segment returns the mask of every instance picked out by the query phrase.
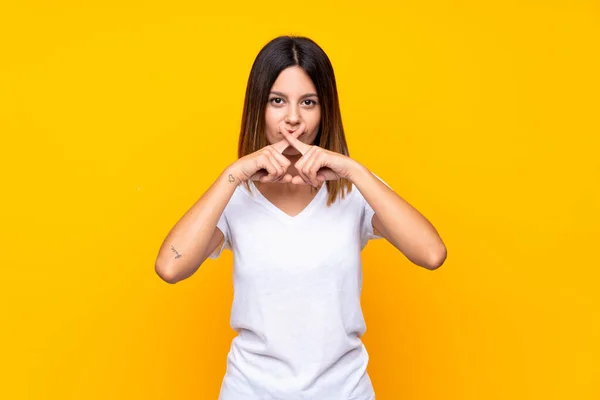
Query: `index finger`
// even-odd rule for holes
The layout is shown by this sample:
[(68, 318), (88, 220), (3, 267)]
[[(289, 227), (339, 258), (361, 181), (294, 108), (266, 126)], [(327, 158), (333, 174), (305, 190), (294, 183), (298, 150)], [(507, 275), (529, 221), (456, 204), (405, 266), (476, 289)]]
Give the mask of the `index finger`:
[[(291, 144), (287, 138), (285, 138), (280, 141), (273, 144), (272, 146), (277, 152), (281, 154), (284, 150), (288, 148)], [(302, 134), (304, 130), (302, 126), (292, 133), (293, 134), (286, 133), (294, 139), (298, 137)], [(283, 132), (286, 130), (284, 129), (281, 131)]]
[(285, 139), (283, 139), (278, 142), (273, 144), (272, 146), (276, 152), (277, 151), (279, 153), (283, 153), (284, 150), (290, 146), (289, 142)]
[(297, 139), (294, 135), (290, 134), (284, 130), (283, 129), (282, 133), (288, 142), (303, 155), (307, 153), (311, 148), (312, 146), (304, 143)]

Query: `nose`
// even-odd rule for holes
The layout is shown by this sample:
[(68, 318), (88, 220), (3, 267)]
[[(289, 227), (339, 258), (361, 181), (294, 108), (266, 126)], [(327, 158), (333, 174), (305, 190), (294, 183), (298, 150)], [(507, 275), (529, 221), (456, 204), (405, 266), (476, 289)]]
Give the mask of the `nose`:
[(294, 126), (300, 123), (300, 116), (298, 111), (295, 106), (291, 106), (288, 110), (284, 121), (290, 125)]

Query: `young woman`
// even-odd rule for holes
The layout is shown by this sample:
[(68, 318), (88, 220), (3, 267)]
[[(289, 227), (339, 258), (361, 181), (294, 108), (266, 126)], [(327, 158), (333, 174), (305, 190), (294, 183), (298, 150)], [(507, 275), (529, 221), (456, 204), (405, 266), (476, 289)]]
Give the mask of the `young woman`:
[(325, 52), (309, 38), (284, 36), (273, 39), (259, 52), (250, 72), (246, 93), (237, 160), (225, 168), (213, 184), (171, 230), (160, 249), (155, 268), (160, 277), (170, 283), (175, 283), (192, 275), (207, 258), (217, 258), (226, 247), (234, 253), (234, 297), (231, 313), (231, 326), (237, 333), (227, 358), (227, 370), (221, 386), (220, 400), (315, 399), (371, 400), (376, 397), (367, 371), (368, 354), (360, 338), (366, 329), (360, 304), (362, 274), (360, 253), (369, 239), (385, 238), (415, 264), (431, 270), (438, 268), (446, 259), (446, 248), (434, 227), (417, 211), (363, 165), (350, 158), (343, 129), (333, 68)]

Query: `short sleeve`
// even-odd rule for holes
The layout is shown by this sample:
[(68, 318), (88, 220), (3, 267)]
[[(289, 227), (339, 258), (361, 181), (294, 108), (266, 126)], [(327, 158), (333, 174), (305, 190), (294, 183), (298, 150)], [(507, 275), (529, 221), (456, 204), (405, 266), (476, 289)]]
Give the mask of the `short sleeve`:
[[(383, 238), (383, 236), (378, 235), (374, 233), (372, 223), (373, 215), (376, 213), (363, 196), (364, 195), (360, 194), (362, 210), (361, 215), (361, 248), (365, 247), (369, 240), (374, 240)], [(377, 176), (378, 175), (372, 174), (376, 177), (387, 186), (390, 187), (387, 183)]]
[(231, 246), (230, 233), (229, 225), (227, 221), (226, 212), (224, 211), (221, 215), (218, 221), (216, 226), (223, 234), (224, 238), (222, 241), (209, 256), (209, 258), (214, 259), (218, 259), (223, 250), (227, 249), (231, 250)]

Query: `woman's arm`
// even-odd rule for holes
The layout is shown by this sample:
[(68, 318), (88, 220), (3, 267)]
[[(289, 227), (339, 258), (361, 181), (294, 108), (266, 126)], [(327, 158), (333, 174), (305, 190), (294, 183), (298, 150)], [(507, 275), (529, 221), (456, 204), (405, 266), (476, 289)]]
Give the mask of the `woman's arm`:
[(292, 179), (293, 183), (309, 182), (315, 186), (320, 182), (340, 178), (345, 178), (351, 181), (358, 189), (374, 212), (372, 223), (375, 232), (379, 232), (412, 262), (428, 269), (435, 269), (442, 265), (446, 257), (446, 248), (436, 230), (423, 215), (405, 201), (361, 164), (347, 156), (315, 146), (307, 145), (283, 130), (281, 132), (288, 142), (303, 155), (296, 163), (295, 166), (300, 176)]
[[(282, 153), (290, 144), (284, 139), (276, 143), (266, 146), (237, 160), (227, 168), (223, 172), (211, 186), (177, 223), (169, 233), (161, 246), (155, 265), (156, 273), (164, 280), (170, 283), (175, 283), (192, 275), (212, 252), (223, 239), (223, 233), (217, 228), (217, 224), (224, 210), (238, 185), (248, 180), (259, 180), (263, 182), (277, 182), (288, 183), (293, 178), (286, 172), (290, 162)], [(290, 136), (295, 138), (303, 132), (304, 128), (299, 128)]]
[(183, 216), (170, 231), (161, 246), (155, 264), (155, 271), (166, 282), (175, 283), (191, 276), (200, 266), (222, 240), (224, 235), (216, 226), (220, 217), (239, 183), (238, 173), (233, 166), (228, 166), (211, 186)]
[(447, 251), (445, 245), (434, 227), (424, 216), (368, 170), (365, 166), (353, 160), (349, 175), (349, 179), (358, 189), (375, 213), (372, 220), (373, 229), (384, 237), (407, 257), (413, 263), (428, 269), (433, 270), (441, 266), (446, 259)]

